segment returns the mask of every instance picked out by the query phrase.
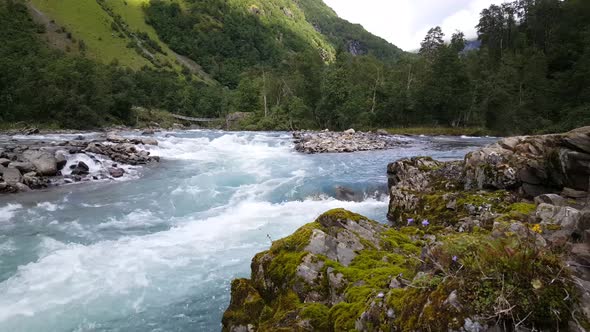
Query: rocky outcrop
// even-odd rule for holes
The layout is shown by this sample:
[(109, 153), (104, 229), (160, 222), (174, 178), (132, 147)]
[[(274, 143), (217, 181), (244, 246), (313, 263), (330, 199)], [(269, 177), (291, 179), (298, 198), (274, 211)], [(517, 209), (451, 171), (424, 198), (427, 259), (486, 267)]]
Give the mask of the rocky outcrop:
[[(138, 145), (158, 145), (157, 140), (151, 137), (146, 137), (127, 139), (114, 132), (110, 132), (104, 138), (86, 142), (83, 135), (71, 141), (56, 143), (48, 143), (32, 140), (23, 141), (20, 145), (8, 144), (0, 145), (0, 193), (13, 193), (46, 188), (51, 185), (107, 178), (120, 178), (125, 174), (125, 170), (117, 165), (143, 165), (158, 162), (160, 157), (151, 156), (150, 152), (138, 147)], [(74, 155), (85, 155), (104, 170), (92, 175), (90, 166), (83, 161), (74, 162), (65, 170), (69, 158), (75, 158)], [(108, 159), (102, 161), (98, 160), (97, 155), (103, 155)]]
[[(389, 217), (392, 225), (379, 224), (364, 217), (341, 209), (329, 211), (288, 237), (274, 242), (269, 250), (254, 256), (251, 278), (233, 281), (231, 303), (223, 317), (223, 331), (505, 331), (522, 330), (551, 331), (557, 330), (584, 331), (590, 324), (590, 211), (582, 182), (588, 180), (584, 168), (587, 129), (565, 134), (509, 139), (470, 154), (463, 161), (441, 162), (425, 157), (400, 160), (388, 166), (390, 197)], [(543, 178), (542, 193), (533, 198), (525, 185), (534, 182), (522, 170)], [(539, 154), (532, 154), (530, 149), (538, 149)], [(533, 142), (544, 142), (542, 147)]]
[[(584, 298), (588, 295), (560, 260), (561, 256), (544, 241), (551, 233), (541, 234), (521, 221), (499, 222), (491, 229), (473, 229), (460, 232), (433, 224), (418, 223), (397, 228), (391, 228), (345, 210), (337, 209), (325, 213), (314, 222), (303, 227), (287, 238), (274, 242), (270, 250), (256, 255), (252, 262), (251, 279), (238, 279), (233, 282), (231, 302), (223, 317), (223, 331), (504, 331), (503, 326), (535, 327), (540, 331), (553, 331), (558, 325), (562, 330), (574, 329), (587, 323)], [(580, 262), (590, 259), (584, 248), (575, 245), (576, 260)], [(505, 213), (497, 218), (508, 217), (527, 219), (525, 215)]]
[(138, 149), (135, 144), (131, 143), (106, 144), (97, 142), (90, 142), (83, 150), (83, 151), (107, 156), (112, 160), (120, 163), (132, 165), (143, 165), (159, 161), (159, 157), (155, 156), (150, 156), (149, 152), (144, 150)]
[(404, 143), (392, 136), (370, 133), (356, 132), (353, 128), (343, 132), (333, 132), (329, 131), (317, 132), (294, 132), (293, 136), (295, 144), (295, 149), (300, 152), (309, 154), (322, 153), (338, 153), (375, 150), (380, 150), (394, 148)]
[(558, 193), (565, 188), (587, 192), (590, 181), (590, 127), (584, 127), (564, 134), (505, 138), (490, 146), (468, 154), (465, 159), (465, 189), (500, 189), (517, 190), (529, 197), (534, 197), (541, 194), (553, 192)]

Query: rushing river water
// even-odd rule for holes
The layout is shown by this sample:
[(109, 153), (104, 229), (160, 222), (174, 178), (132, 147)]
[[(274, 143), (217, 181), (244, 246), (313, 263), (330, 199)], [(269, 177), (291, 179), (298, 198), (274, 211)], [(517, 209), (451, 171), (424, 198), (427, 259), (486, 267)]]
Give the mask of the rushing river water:
[[(271, 241), (284, 237), (328, 209), (343, 207), (384, 222), (388, 198), (377, 194), (386, 191), (386, 164), (402, 157), (428, 155), (441, 160), (457, 159), (477, 147), (493, 142), (493, 138), (404, 137), (408, 144), (393, 150), (345, 154), (305, 155), (294, 152), (289, 133), (234, 133), (211, 131), (184, 131), (157, 134), (161, 145), (151, 152), (162, 157), (162, 162), (155, 166), (132, 170), (126, 181), (78, 184), (22, 195), (0, 197), (0, 331), (219, 331), (222, 314), (229, 302), (229, 288), (232, 278), (249, 276), (251, 257), (268, 248)], [(333, 198), (337, 184), (365, 194), (363, 202), (343, 202)], [(37, 137), (46, 140), (62, 140), (70, 137), (53, 136)]]

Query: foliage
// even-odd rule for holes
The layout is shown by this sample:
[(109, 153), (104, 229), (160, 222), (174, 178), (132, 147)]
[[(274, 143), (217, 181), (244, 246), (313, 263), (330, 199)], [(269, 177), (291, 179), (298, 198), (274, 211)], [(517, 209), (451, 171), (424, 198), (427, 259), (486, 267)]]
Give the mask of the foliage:
[(6, 18), (0, 48), (2, 54), (1, 119), (8, 122), (34, 119), (47, 126), (92, 127), (112, 123), (134, 124), (130, 105), (204, 117), (222, 117), (233, 112), (248, 112), (252, 115), (241, 123), (241, 130), (358, 129), (394, 128), (395, 132), (416, 133), (416, 127), (426, 128), (419, 133), (438, 132), (506, 135), (520, 133), (561, 132), (590, 123), (590, 4), (581, 0), (530, 0), (494, 5), (482, 11), (478, 31), (481, 49), (465, 51), (465, 35), (455, 31), (448, 44), (443, 41), (444, 32), (438, 27), (431, 29), (425, 38), (419, 54), (405, 54), (391, 44), (340, 18), (321, 1), (215, 0), (140, 0), (117, 2), (103, 0), (50, 2), (33, 0), (34, 4), (61, 25), (58, 33), (68, 37), (67, 55), (47, 49), (40, 41), (39, 34), (45, 39), (53, 34), (44, 25), (33, 24), (19, 0), (3, 1), (2, 15), (7, 16), (7, 6), (16, 6), (16, 14)]
[(174, 72), (152, 69), (145, 67), (139, 71), (122, 68), (115, 64), (103, 65), (88, 59), (49, 49), (38, 37), (38, 26), (30, 20), (27, 9), (22, 3), (15, 1), (0, 2), (0, 17), (3, 23), (3, 28), (0, 32), (0, 120), (5, 123), (26, 122), (38, 122), (54, 127), (87, 129), (114, 123), (119, 124), (134, 125), (137, 117), (131, 106), (142, 106), (148, 108), (165, 109), (184, 114), (214, 117), (218, 115), (219, 110), (217, 106), (223, 98), (223, 90), (180, 77)]

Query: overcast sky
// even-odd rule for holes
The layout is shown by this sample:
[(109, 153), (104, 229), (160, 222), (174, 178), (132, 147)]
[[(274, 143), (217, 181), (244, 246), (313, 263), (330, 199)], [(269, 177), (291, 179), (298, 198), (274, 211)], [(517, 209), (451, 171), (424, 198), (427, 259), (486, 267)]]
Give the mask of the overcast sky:
[(469, 37), (476, 37), (475, 27), (479, 20), (479, 13), (494, 3), (498, 4), (504, 2), (503, 0), (323, 0), (339, 14), (339, 16), (353, 23), (359, 23), (372, 33), (385, 39), (406, 51), (410, 51), (418, 49), (421, 41), (430, 28), (438, 25), (442, 27), (444, 33), (449, 37), (457, 29), (462, 31)]

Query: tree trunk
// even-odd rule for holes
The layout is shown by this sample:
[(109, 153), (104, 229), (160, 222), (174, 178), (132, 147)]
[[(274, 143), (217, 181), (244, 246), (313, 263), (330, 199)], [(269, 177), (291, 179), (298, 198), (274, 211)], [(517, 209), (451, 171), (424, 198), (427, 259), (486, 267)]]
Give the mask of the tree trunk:
[(264, 111), (264, 117), (266, 118), (268, 115), (267, 96), (266, 93), (266, 75), (264, 69), (263, 71), (263, 93)]

